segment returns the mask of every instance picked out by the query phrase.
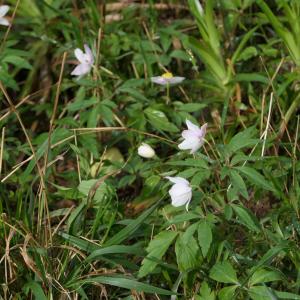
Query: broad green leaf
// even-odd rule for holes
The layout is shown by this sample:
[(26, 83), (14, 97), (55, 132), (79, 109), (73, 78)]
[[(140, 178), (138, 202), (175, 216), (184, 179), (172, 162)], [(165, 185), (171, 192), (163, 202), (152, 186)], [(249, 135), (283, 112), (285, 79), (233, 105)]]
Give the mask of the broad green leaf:
[[(88, 194), (94, 192), (93, 189), (95, 188), (95, 184), (99, 181), (95, 179), (91, 179), (91, 180), (82, 180), (78, 187), (78, 190), (86, 196), (90, 195)], [(104, 182), (102, 182), (98, 188), (96, 190), (94, 195), (93, 200), (95, 204), (99, 204), (107, 195), (109, 191), (109, 189), (106, 183)]]
[(220, 290), (218, 294), (218, 299), (221, 300), (231, 300), (235, 299), (234, 294), (235, 294), (235, 290), (236, 290), (238, 286), (236, 285), (231, 286), (225, 287)]
[(233, 153), (239, 150), (240, 149), (251, 146), (257, 143), (257, 140), (252, 139), (252, 138), (255, 133), (255, 129), (252, 127), (250, 127), (241, 132), (238, 133), (234, 136), (232, 138), (228, 144), (227, 143), (226, 147), (228, 150), (228, 151)]
[(250, 229), (251, 231), (260, 232), (260, 229), (258, 225), (258, 221), (254, 219), (254, 216), (250, 214), (250, 213), (247, 209), (243, 207), (238, 205), (233, 204), (231, 205), (238, 217), (240, 222)]
[(224, 262), (219, 262), (214, 265), (210, 271), (209, 276), (211, 278), (216, 281), (224, 283), (232, 283), (237, 284), (239, 283), (237, 277), (236, 272), (232, 266), (228, 261), (222, 261)]
[(160, 260), (167, 250), (177, 235), (177, 232), (173, 231), (162, 231), (156, 236), (155, 236), (153, 240), (151, 240), (146, 250), (147, 250), (148, 254), (147, 255), (142, 262), (142, 265), (139, 271), (138, 275), (139, 279), (147, 275), (153, 271), (157, 265), (157, 260)]
[(17, 56), (9, 55), (11, 56), (7, 56), (1, 61), (4, 62), (10, 63), (17, 67), (27, 69), (32, 69), (32, 67), (28, 62), (28, 61), (23, 58)]
[(278, 300), (278, 299), (272, 290), (266, 286), (254, 286), (250, 288), (248, 292), (252, 300)]
[(184, 234), (180, 234), (182, 235), (179, 235), (176, 241), (175, 247), (175, 251), (179, 270), (183, 271), (187, 271), (191, 269), (193, 269), (200, 265), (202, 260), (200, 255), (198, 246), (196, 241), (194, 237), (192, 236), (187, 240), (184, 236)]
[(231, 168), (229, 174), (234, 188), (241, 193), (241, 195), (247, 199), (249, 198), (247, 188), (243, 179), (236, 170), (232, 169)]
[(252, 286), (257, 284), (258, 283), (270, 282), (273, 281), (282, 280), (282, 276), (279, 272), (267, 270), (262, 268), (254, 272), (249, 281), (249, 285), (251, 285)]
[(148, 119), (152, 126), (158, 130), (162, 131), (173, 132), (177, 132), (179, 131), (177, 127), (174, 124), (170, 123), (164, 112), (154, 109), (149, 107), (144, 111)]
[(202, 251), (203, 257), (206, 257), (212, 241), (212, 231), (210, 226), (208, 222), (204, 221), (200, 221), (198, 227), (198, 241)]
[(293, 293), (278, 291), (274, 291), (275, 295), (279, 297), (281, 299), (296, 300), (300, 300), (300, 295), (293, 294)]
[(207, 283), (205, 281), (201, 283), (200, 291), (200, 295), (195, 297), (195, 300), (215, 300), (215, 292), (211, 290)]
[(270, 191), (275, 191), (275, 190), (274, 186), (265, 179), (264, 176), (263, 176), (253, 168), (244, 166), (240, 166), (242, 167), (235, 167), (235, 169), (239, 171), (241, 173), (248, 178), (249, 182), (250, 181), (257, 186)]

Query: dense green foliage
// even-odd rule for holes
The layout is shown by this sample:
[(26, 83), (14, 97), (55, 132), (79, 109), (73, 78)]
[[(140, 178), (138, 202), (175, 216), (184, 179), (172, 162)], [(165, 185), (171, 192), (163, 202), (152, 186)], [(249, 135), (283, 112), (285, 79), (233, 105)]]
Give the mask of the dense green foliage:
[[(0, 124), (0, 299), (159, 299), (232, 300), (300, 299), (300, 189), (299, 134), (300, 2), (296, 0), (208, 0), (199, 2), (195, 0), (162, 2), (150, 0), (128, 5), (124, 1), (70, 0), (9, 0), (10, 9), (6, 16), (12, 27), (0, 26), (0, 77), (1, 101)], [(204, 145), (194, 154), (177, 149), (187, 119), (198, 125), (208, 124)], [(188, 180), (192, 187), (192, 199), (187, 212), (185, 206), (173, 207), (168, 192), (171, 186), (165, 176), (179, 176)], [(83, 49), (84, 44), (89, 45), (95, 58), (91, 72), (79, 78), (71, 75), (77, 63), (74, 53), (75, 48)], [(186, 77), (182, 84), (162, 86), (151, 82), (150, 78), (167, 72)], [(151, 159), (138, 156), (138, 148), (143, 142), (151, 145), (157, 154)]]

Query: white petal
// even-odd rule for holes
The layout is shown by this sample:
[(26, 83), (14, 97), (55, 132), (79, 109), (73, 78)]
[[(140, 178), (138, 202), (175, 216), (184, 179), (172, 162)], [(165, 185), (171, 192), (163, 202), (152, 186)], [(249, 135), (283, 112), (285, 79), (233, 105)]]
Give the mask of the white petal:
[[(0, 8), (0, 18), (6, 15), (9, 9), (9, 6), (7, 5), (1, 5)], [(3, 23), (2, 25), (4, 25)]]
[(199, 149), (200, 147), (200, 140), (197, 138), (186, 138), (183, 142), (178, 145), (178, 148), (181, 150), (193, 149), (198, 147)]
[(0, 25), (9, 26), (10, 25), (9, 21), (5, 18), (0, 17)]
[(140, 145), (138, 149), (138, 153), (141, 157), (148, 158), (153, 158), (151, 157), (155, 156), (155, 152), (153, 148), (147, 144), (146, 143), (142, 143), (141, 147)]
[(90, 64), (93, 64), (94, 63), (94, 59), (93, 54), (91, 50), (87, 44), (84, 44), (85, 53), (87, 57)]
[(185, 81), (185, 77), (170, 77), (172, 78), (167, 78), (166, 81), (170, 84), (176, 84), (181, 83), (184, 79)]
[(196, 138), (198, 137), (196, 133), (194, 132), (196, 131), (190, 130), (184, 130), (182, 133), (182, 137), (185, 139), (192, 138)]
[(75, 55), (77, 59), (80, 63), (85, 63), (85, 55), (83, 51), (81, 49), (77, 48), (76, 48), (74, 52)]
[(87, 64), (80, 64), (72, 71), (71, 75), (80, 76), (84, 75), (90, 72), (91, 68), (91, 65)]
[(191, 187), (187, 186), (186, 184), (182, 184), (178, 183), (179, 184), (175, 184), (169, 191), (172, 201), (172, 205), (176, 207), (181, 206), (185, 204), (191, 200), (192, 196), (192, 191)]
[(201, 126), (200, 131), (201, 129), (201, 136), (199, 137), (204, 138), (206, 134), (207, 126), (208, 125), (206, 122), (205, 124)]
[(161, 85), (167, 85), (168, 83), (167, 81), (164, 77), (160, 76), (156, 76), (158, 77), (153, 77), (149, 78), (151, 79), (151, 82)]
[(201, 148), (204, 142), (202, 138), (197, 145), (195, 144), (193, 148), (191, 148), (190, 154), (193, 154), (199, 150), (199, 148)]
[(194, 124), (190, 121), (186, 119), (186, 124), (189, 130), (198, 131), (200, 128), (196, 125)]
[(166, 178), (172, 182), (176, 184), (182, 184), (189, 185), (189, 182), (185, 179), (181, 177), (174, 177), (166, 176), (168, 177), (164, 177)]

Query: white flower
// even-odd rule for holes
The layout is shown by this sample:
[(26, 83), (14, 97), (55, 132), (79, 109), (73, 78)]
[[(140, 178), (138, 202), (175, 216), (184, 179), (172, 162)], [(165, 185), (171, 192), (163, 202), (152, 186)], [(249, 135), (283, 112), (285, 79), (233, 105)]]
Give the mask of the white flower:
[(7, 13), (9, 9), (9, 6), (7, 5), (1, 5), (0, 8), (0, 25), (8, 26), (10, 25), (9, 21), (5, 18), (4, 17)]
[(139, 147), (138, 149), (138, 153), (141, 157), (148, 158), (152, 158), (155, 154), (155, 152), (153, 148), (147, 144), (146, 143), (142, 143)]
[(182, 137), (184, 138), (184, 141), (178, 145), (179, 149), (184, 150), (191, 149), (190, 153), (192, 154), (196, 152), (204, 143), (204, 138), (206, 133), (207, 123), (206, 123), (200, 128), (188, 120), (186, 120), (186, 125), (187, 123), (188, 130), (184, 130), (182, 133)]
[(168, 179), (173, 183), (175, 183), (169, 191), (172, 201), (172, 205), (176, 207), (183, 206), (181, 205), (186, 205), (186, 210), (188, 210), (188, 206), (191, 200), (192, 196), (192, 189), (190, 186), (189, 182), (185, 179), (181, 177), (165, 177)]
[(91, 69), (94, 62), (94, 59), (93, 54), (90, 48), (85, 43), (84, 48), (85, 52), (84, 52), (80, 49), (79, 48), (75, 49), (74, 53), (76, 57), (80, 63), (72, 72), (71, 75), (80, 76), (84, 75), (90, 72)]
[(152, 77), (151, 76), (151, 81), (160, 85), (167, 85), (180, 83), (186, 78), (184, 77), (179, 77), (175, 76), (175, 78), (172, 73), (168, 72), (160, 76)]

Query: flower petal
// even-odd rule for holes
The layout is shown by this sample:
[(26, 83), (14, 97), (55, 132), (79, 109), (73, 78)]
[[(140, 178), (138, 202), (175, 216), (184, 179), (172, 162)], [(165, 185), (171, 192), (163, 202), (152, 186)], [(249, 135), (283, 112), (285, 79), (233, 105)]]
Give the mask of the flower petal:
[(193, 149), (198, 147), (199, 149), (200, 140), (196, 137), (197, 138), (192, 137), (190, 138), (186, 138), (183, 142), (178, 145), (178, 148), (181, 150)]
[(181, 177), (174, 177), (166, 176), (168, 177), (164, 177), (166, 178), (172, 182), (176, 184), (182, 184), (189, 185), (189, 182), (185, 179)]
[(75, 55), (77, 59), (80, 63), (85, 63), (85, 55), (83, 51), (81, 49), (77, 48), (76, 48), (74, 52)]
[(172, 201), (172, 205), (176, 207), (181, 206), (185, 204), (191, 200), (192, 196), (192, 191), (191, 187), (187, 186), (186, 184), (182, 184), (178, 183), (179, 184), (175, 184), (169, 191)]
[(205, 124), (201, 126), (200, 131), (201, 129), (201, 136), (198, 137), (204, 138), (206, 134), (207, 126), (208, 125), (206, 122)]
[(151, 79), (151, 82), (161, 85), (167, 85), (168, 83), (166, 79), (161, 76), (155, 76), (157, 77), (153, 77), (149, 78)]
[(168, 78), (165, 80), (170, 84), (176, 84), (181, 83), (184, 79), (185, 81), (185, 77), (176, 77), (178, 76), (174, 77)]
[(196, 138), (198, 137), (196, 133), (194, 132), (196, 131), (190, 130), (184, 130), (182, 133), (182, 137), (185, 139), (192, 138)]
[(200, 128), (198, 128), (200, 127), (194, 124), (190, 121), (186, 119), (186, 124), (189, 130), (192, 130), (197, 132), (197, 130), (198, 132)]
[[(0, 8), (0, 18), (6, 15), (9, 10), (10, 7), (7, 5), (1, 5)], [(3, 23), (2, 25), (4, 25)]]
[(94, 62), (94, 58), (93, 54), (91, 50), (87, 44), (84, 44), (85, 53), (88, 59), (90, 64), (93, 64)]
[(80, 76), (84, 75), (90, 72), (91, 68), (91, 65), (87, 64), (80, 64), (72, 71), (71, 75)]
[(9, 26), (10, 24), (10, 22), (5, 18), (0, 17), (0, 25)]

